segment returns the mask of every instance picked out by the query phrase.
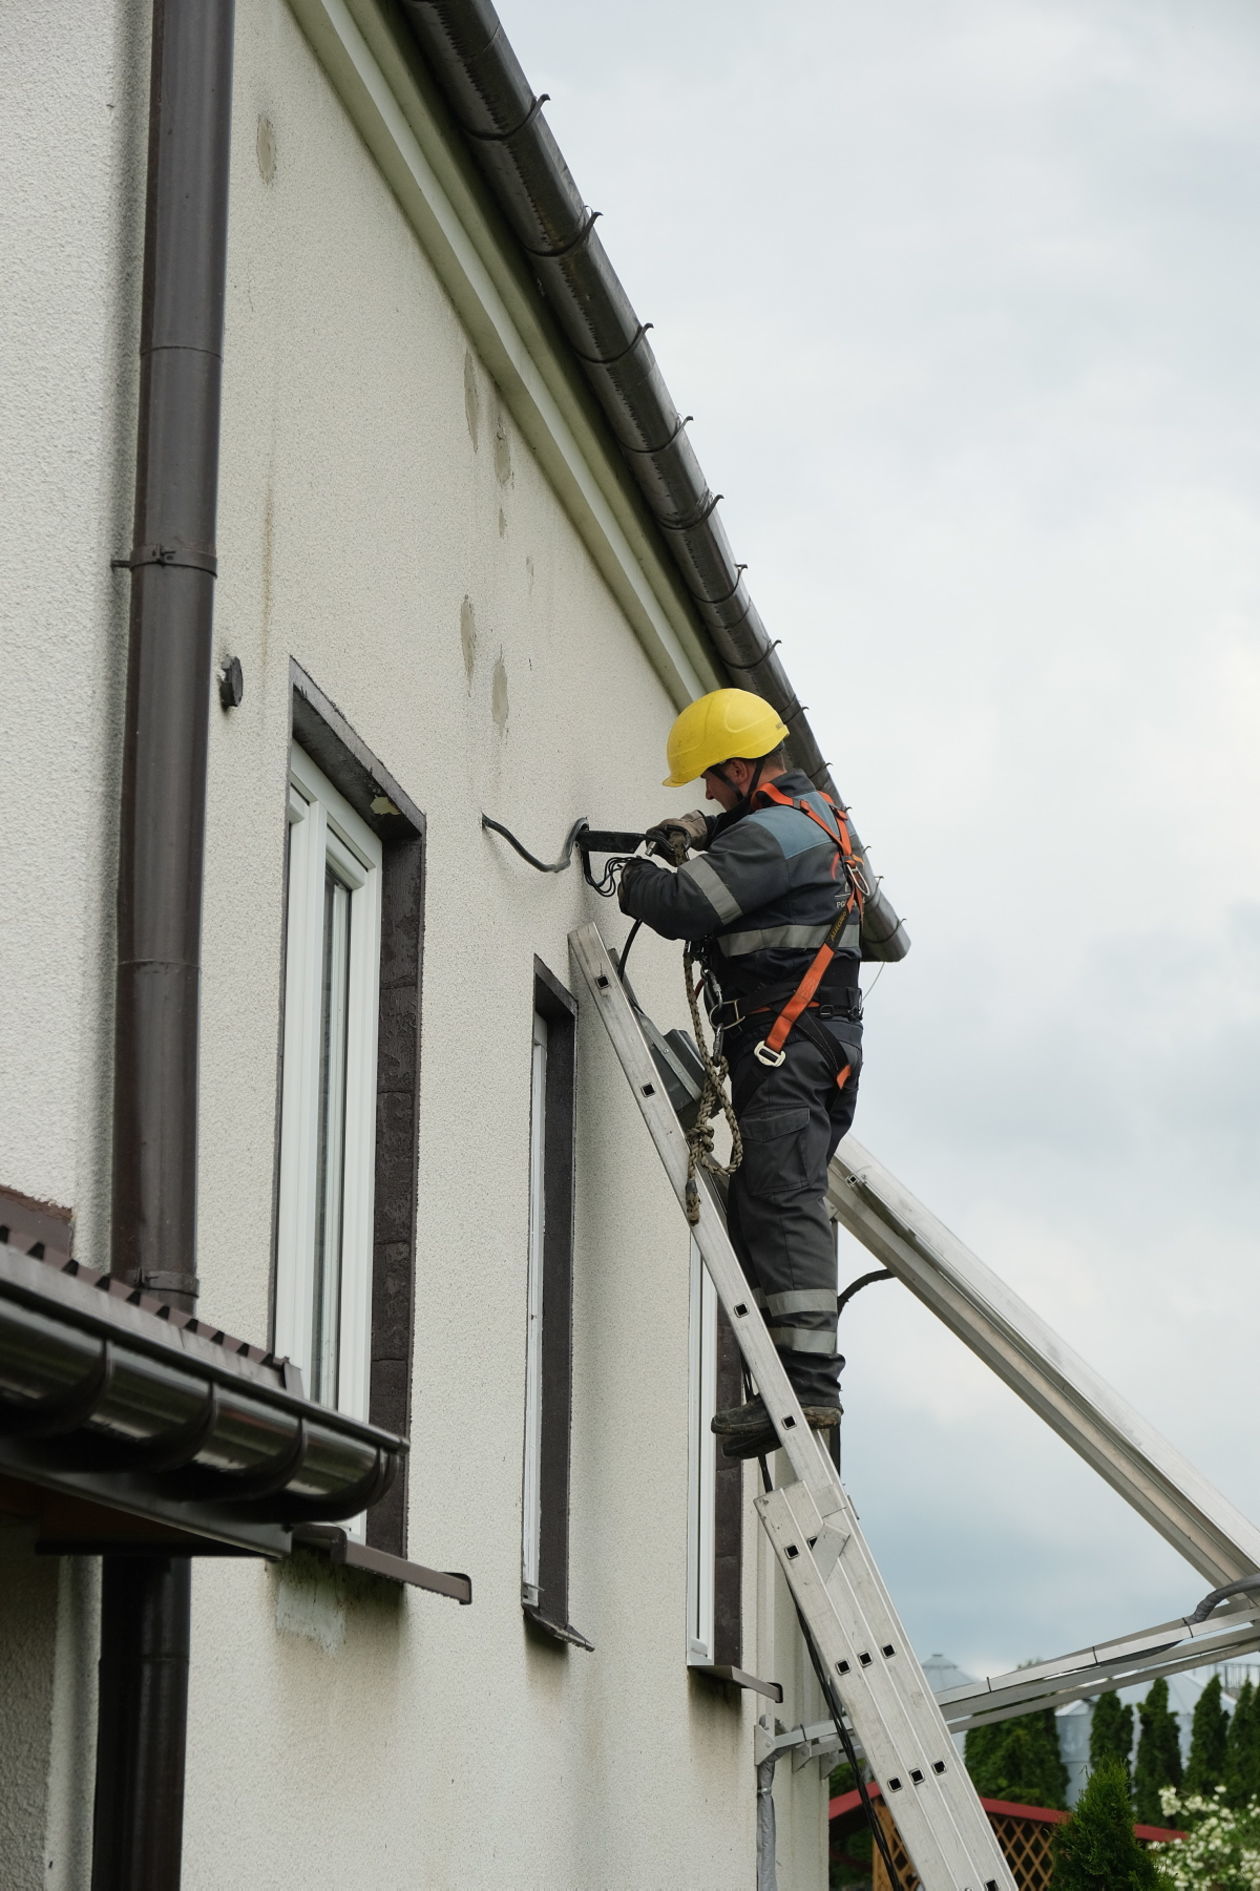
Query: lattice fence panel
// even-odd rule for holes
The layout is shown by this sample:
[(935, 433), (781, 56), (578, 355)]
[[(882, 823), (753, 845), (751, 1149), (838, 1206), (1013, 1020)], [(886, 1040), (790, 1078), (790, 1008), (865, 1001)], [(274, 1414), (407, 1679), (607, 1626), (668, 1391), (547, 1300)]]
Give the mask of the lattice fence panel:
[(1052, 1843), (1056, 1826), (1019, 1818), (991, 1814), (989, 1818), (1020, 1891), (1048, 1891), (1052, 1881)]
[[(1057, 1825), (998, 1813), (989, 1813), (991, 1823), (1020, 1891), (1051, 1891), (1053, 1872), (1053, 1839)], [(885, 1805), (877, 1800), (875, 1810), (886, 1838), (900, 1882), (900, 1891), (920, 1891), (921, 1881), (913, 1871), (901, 1837)], [(872, 1891), (895, 1891), (878, 1850), (873, 1853)]]
[[(922, 1881), (911, 1871), (909, 1859), (894, 1821), (882, 1801), (877, 1801), (874, 1810), (883, 1832), (903, 1891), (918, 1891)], [(872, 1891), (895, 1891), (879, 1851), (875, 1847), (873, 1855)]]
[[(991, 1815), (991, 1823), (1020, 1891), (1049, 1891), (1052, 1878), (1051, 1846), (1054, 1827), (1031, 1821)], [(876, 1806), (877, 1815), (888, 1842), (894, 1865), (900, 1878), (900, 1891), (919, 1891), (921, 1881), (913, 1871), (901, 1837), (883, 1802)], [(882, 1860), (877, 1850), (874, 1855), (873, 1891), (894, 1891)]]

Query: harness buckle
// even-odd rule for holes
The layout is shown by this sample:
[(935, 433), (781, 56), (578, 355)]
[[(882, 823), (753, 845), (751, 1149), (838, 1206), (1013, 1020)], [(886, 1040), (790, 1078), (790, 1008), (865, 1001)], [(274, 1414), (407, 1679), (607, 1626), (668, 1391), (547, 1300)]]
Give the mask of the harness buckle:
[(763, 1038), (754, 1048), (754, 1056), (764, 1065), (770, 1067), (780, 1067), (786, 1060), (786, 1050), (775, 1051), (770, 1049)]

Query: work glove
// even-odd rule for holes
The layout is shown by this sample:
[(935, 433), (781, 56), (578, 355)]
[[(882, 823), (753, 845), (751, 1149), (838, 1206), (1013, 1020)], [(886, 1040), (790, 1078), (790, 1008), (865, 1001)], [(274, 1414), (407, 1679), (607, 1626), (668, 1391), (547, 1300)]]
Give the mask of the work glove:
[(618, 884), (618, 902), (622, 912), (636, 918), (631, 905), (627, 905), (627, 896), (631, 891), (635, 880), (640, 876), (647, 873), (656, 873), (661, 870), (650, 862), (641, 858), (629, 858), (621, 869)]
[(689, 850), (699, 851), (707, 847), (709, 836), (709, 819), (701, 810), (695, 810), (679, 817), (670, 817), (646, 831), (645, 839), (650, 851), (678, 866), (683, 863)]

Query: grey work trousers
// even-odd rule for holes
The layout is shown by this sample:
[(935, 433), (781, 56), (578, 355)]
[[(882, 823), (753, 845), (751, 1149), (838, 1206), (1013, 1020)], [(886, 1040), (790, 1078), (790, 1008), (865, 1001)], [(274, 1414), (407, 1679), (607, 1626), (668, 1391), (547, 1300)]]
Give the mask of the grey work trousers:
[[(743, 1141), (743, 1159), (730, 1181), (727, 1209), (729, 1235), (801, 1404), (836, 1406), (843, 1360), (837, 1352), (837, 1267), (834, 1235), (825, 1202), (828, 1164), (854, 1117), (862, 1052), (860, 1023), (819, 1021), (836, 1050), (830, 1055), (798, 1026), (787, 1039), (785, 1061), (777, 1067), (764, 1066), (752, 1053), (763, 1032), (746, 1026), (726, 1038), (733, 1102)], [(837, 1087), (837, 1073), (847, 1061), (852, 1070), (842, 1089)]]

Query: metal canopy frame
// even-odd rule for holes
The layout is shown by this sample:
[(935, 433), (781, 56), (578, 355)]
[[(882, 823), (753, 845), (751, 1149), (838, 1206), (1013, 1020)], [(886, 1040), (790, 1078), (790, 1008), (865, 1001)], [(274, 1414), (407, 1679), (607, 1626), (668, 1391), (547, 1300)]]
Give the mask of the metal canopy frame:
[[(1145, 1683), (1206, 1664), (1224, 1662), (1260, 1648), (1260, 1605), (1225, 1607), (1200, 1624), (1185, 1617), (1031, 1666), (950, 1689), (935, 1696), (948, 1726), (954, 1734), (1037, 1710), (1054, 1709), (1113, 1689)], [(832, 1720), (823, 1720), (786, 1730), (767, 1742), (767, 1751), (792, 1751), (797, 1760), (834, 1754), (840, 1745)]]
[[(1217, 1586), (1254, 1574), (1260, 1566), (1260, 1531), (1051, 1329), (1049, 1325), (854, 1138), (846, 1136), (830, 1166), (829, 1205), (833, 1216), (1204, 1576)], [(1253, 1599), (1224, 1604), (1202, 1622), (1182, 1618), (1018, 1670), (945, 1691), (938, 1698), (948, 1725), (956, 1733), (1039, 1709), (1055, 1708), (1101, 1692), (1237, 1657), (1260, 1647), (1260, 1604)], [(830, 1721), (795, 1728), (778, 1736), (772, 1745), (824, 1756), (839, 1747)]]
[(832, 1163), (828, 1202), (834, 1218), (859, 1241), (1215, 1587), (1260, 1571), (1260, 1531), (1051, 1329), (1045, 1322), (853, 1137), (845, 1137)]
[[(832, 1162), (828, 1197), (831, 1214), (1210, 1582), (1219, 1586), (1255, 1573), (1260, 1566), (1260, 1532), (1202, 1474), (1057, 1335), (1051, 1327), (852, 1136), (845, 1138)], [(1181, 1618), (1042, 1663), (948, 1690), (938, 1697), (947, 1723), (956, 1734), (986, 1724), (1242, 1655), (1260, 1648), (1260, 1603), (1227, 1603), (1202, 1622)], [(835, 1752), (839, 1744), (830, 1720), (788, 1730), (770, 1744), (814, 1756)]]

